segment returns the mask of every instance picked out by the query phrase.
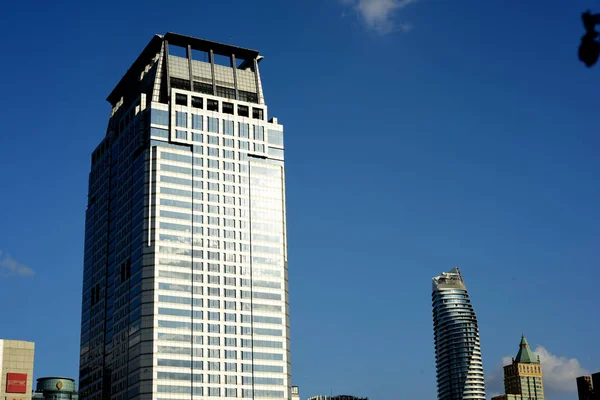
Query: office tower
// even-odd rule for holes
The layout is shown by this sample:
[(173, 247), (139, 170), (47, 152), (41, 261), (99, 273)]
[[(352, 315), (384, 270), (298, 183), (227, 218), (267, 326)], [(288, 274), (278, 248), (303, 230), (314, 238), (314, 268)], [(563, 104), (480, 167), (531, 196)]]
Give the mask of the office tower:
[(300, 400), (299, 387), (297, 386), (292, 386), (291, 389), (291, 400)]
[(600, 372), (596, 372), (591, 375), (592, 382), (594, 391), (594, 400), (600, 400)]
[(582, 376), (576, 378), (577, 385), (578, 395), (579, 400), (600, 400), (600, 371), (589, 376)]
[(30, 400), (32, 387), (34, 356), (34, 343), (30, 342), (14, 340), (0, 340), (0, 399), (19, 400)]
[(432, 295), (435, 350), (438, 400), (459, 400), (468, 399), (485, 400), (484, 378), (477, 319), (474, 311), (463, 279), (457, 266), (450, 271), (433, 278), (433, 291)]
[(505, 395), (496, 396), (491, 400), (544, 400), (544, 394), (542, 370), (539, 357), (532, 352), (528, 343), (524, 335), (522, 337), (517, 355), (512, 360), (512, 364), (504, 366), (504, 375)]
[(268, 120), (258, 65), (262, 58), (257, 51), (171, 33), (155, 35), (107, 98), (112, 107), (105, 137), (93, 152), (86, 217), (80, 371), (80, 397), (84, 399), (142, 399), (251, 398), (290, 399), (291, 395), (283, 128), (275, 118)]

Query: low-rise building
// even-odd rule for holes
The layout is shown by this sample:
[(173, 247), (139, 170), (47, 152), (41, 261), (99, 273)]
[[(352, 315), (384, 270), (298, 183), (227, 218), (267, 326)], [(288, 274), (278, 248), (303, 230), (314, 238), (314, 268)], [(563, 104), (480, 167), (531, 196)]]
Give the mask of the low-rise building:
[(328, 396), (318, 395), (319, 396), (314, 396), (308, 399), (309, 400), (368, 400), (368, 398), (367, 397), (363, 398), (347, 395)]
[(31, 400), (34, 357), (34, 343), (30, 342), (14, 340), (4, 340), (0, 339), (0, 400)]
[(33, 395), (33, 400), (51, 399), (70, 400), (78, 400), (79, 396), (77, 392), (74, 379), (61, 377), (45, 377), (37, 379), (36, 389)]
[(297, 386), (292, 386), (291, 388), (292, 400), (300, 400), (299, 389), (299, 387)]

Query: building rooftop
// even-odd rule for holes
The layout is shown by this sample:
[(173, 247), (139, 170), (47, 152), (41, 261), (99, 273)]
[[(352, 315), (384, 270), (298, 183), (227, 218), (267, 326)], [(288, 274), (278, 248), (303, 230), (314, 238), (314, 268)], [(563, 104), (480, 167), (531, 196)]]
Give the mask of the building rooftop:
[(138, 57), (133, 63), (116, 86), (107, 97), (107, 101), (113, 105), (116, 103), (123, 94), (126, 86), (131, 85), (131, 83), (139, 80), (140, 73), (146, 65), (150, 64), (161, 50), (163, 43), (183, 48), (200, 51), (205, 52), (211, 52), (216, 55), (227, 56), (235, 55), (236, 59), (245, 61), (237, 69), (244, 69), (250, 66), (254, 60), (260, 61), (262, 58), (257, 50), (250, 49), (189, 36), (171, 32), (168, 32), (163, 35), (155, 34)]
[(523, 333), (521, 340), (519, 350), (515, 359), (515, 362), (520, 363), (539, 363), (539, 357), (536, 357), (534, 353), (532, 352), (528, 343)]
[(454, 268), (447, 272), (443, 272), (440, 276), (434, 277), (432, 280), (433, 286), (433, 290), (442, 289), (459, 289), (466, 290), (463, 278), (458, 267), (454, 267)]

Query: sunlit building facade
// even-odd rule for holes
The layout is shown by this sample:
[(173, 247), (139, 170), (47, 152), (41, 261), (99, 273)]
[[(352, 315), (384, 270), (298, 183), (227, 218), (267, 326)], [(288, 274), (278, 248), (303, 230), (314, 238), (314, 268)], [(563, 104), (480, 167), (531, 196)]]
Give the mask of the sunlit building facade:
[(433, 308), (434, 335), (438, 400), (485, 400), (485, 393), (484, 378), (478, 324), (463, 278), (457, 266), (450, 271), (433, 278), (432, 302)]
[(8, 340), (0, 339), (0, 400), (30, 400), (31, 396), (34, 364), (34, 354), (35, 344), (31, 342), (16, 340)]
[(291, 399), (283, 126), (274, 118), (268, 119), (258, 66), (262, 58), (256, 51), (171, 33), (155, 35), (106, 100), (112, 105), (106, 136), (92, 155), (86, 223), (80, 370), (80, 398), (93, 400), (238, 398), (249, 399)]
[(519, 346), (519, 350), (516, 356), (512, 360), (511, 364), (504, 366), (504, 378), (505, 394), (491, 398), (493, 400), (544, 400), (544, 392), (542, 368), (539, 356), (535, 355), (532, 351), (524, 335), (523, 335)]

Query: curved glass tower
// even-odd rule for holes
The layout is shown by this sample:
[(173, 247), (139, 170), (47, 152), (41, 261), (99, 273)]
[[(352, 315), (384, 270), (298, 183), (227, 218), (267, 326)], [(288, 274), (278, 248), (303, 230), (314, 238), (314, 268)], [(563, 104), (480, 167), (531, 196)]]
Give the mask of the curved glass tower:
[(455, 267), (450, 271), (433, 278), (433, 287), (432, 296), (435, 348), (437, 376), (438, 400), (461, 400), (466, 399), (485, 400), (484, 377), (481, 354), (479, 334), (477, 319), (470, 301), (468, 293), (459, 269)]

